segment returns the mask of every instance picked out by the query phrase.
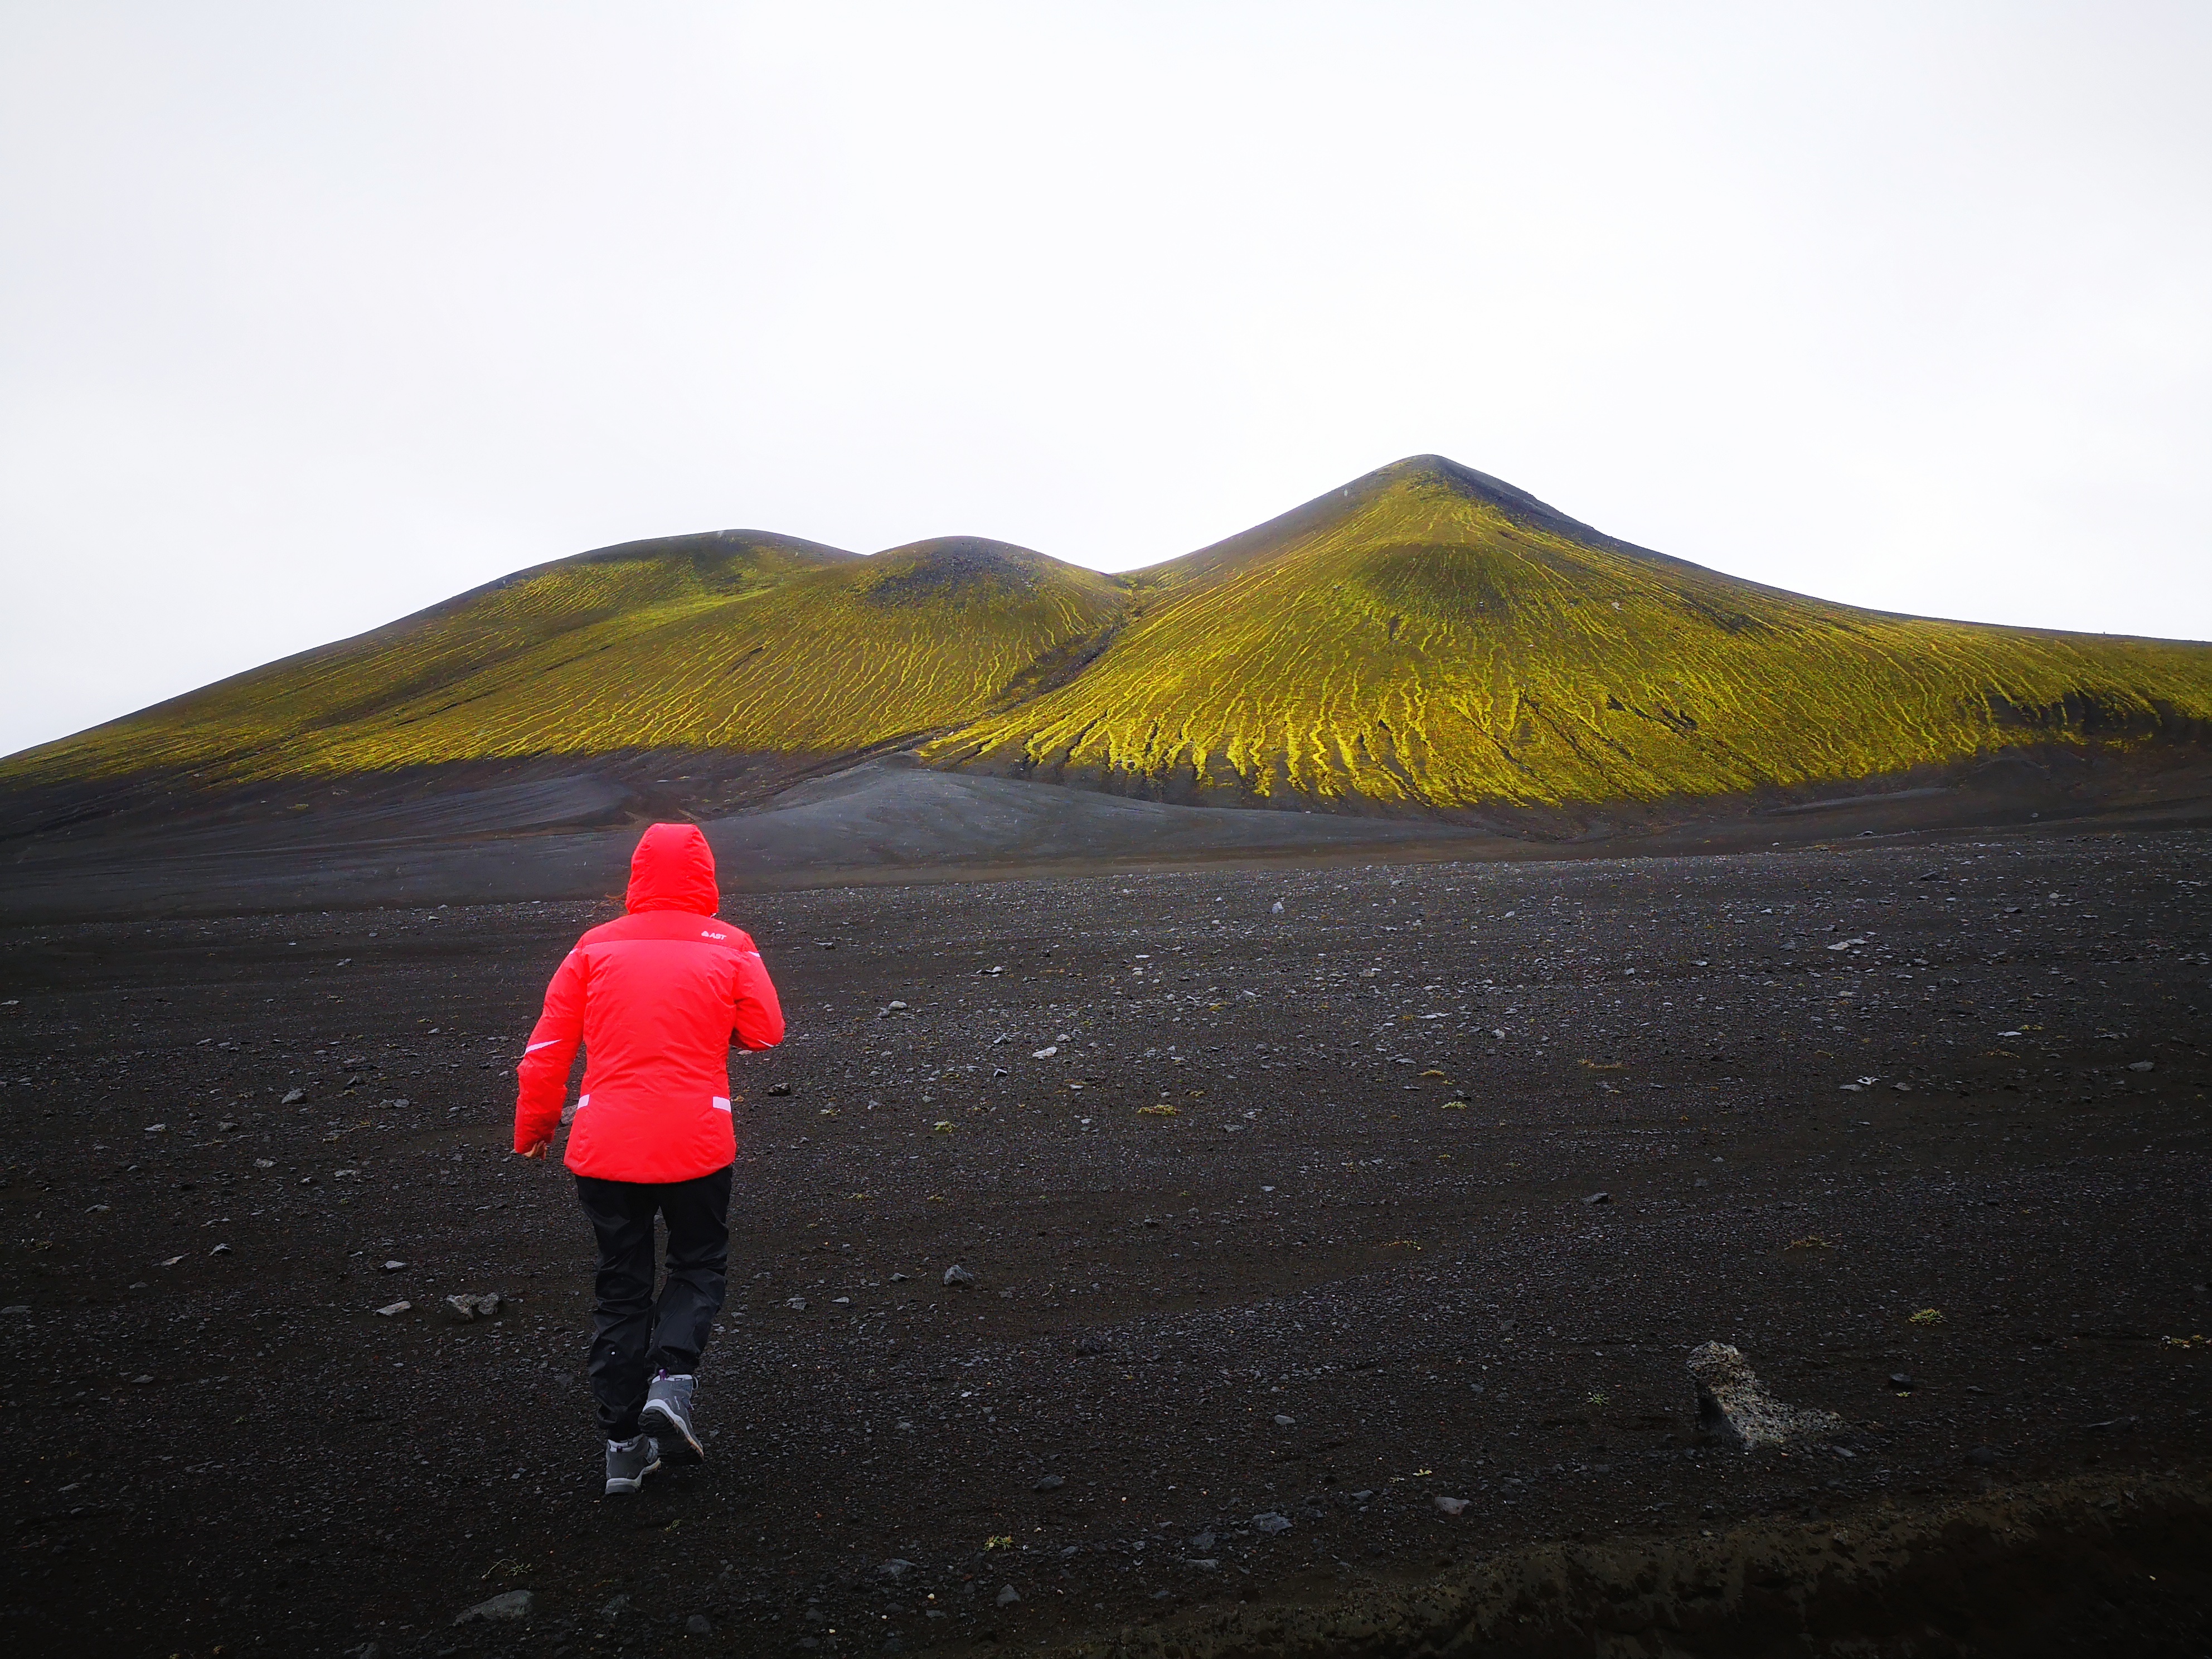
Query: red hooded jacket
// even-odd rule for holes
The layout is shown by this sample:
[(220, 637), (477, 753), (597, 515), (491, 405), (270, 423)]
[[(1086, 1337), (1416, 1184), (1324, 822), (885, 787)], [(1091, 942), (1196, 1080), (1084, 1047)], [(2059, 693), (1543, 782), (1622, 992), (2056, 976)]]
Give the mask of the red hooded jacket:
[(659, 823), (647, 829), (634, 854), (625, 916), (586, 933), (554, 975), (519, 1069), (514, 1150), (523, 1153), (552, 1139), (580, 1037), (588, 1057), (564, 1162), (578, 1175), (642, 1183), (677, 1182), (722, 1169), (735, 1160), (726, 1051), (734, 1042), (757, 1051), (781, 1042), (786, 1030), (775, 990), (750, 937), (714, 917), (718, 897), (712, 852), (696, 826)]

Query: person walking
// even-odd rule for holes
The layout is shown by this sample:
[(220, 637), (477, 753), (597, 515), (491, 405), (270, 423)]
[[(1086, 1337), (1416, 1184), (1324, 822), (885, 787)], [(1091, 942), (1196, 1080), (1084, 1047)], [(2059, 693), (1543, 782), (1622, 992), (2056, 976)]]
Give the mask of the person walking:
[[(606, 1441), (606, 1494), (635, 1493), (663, 1462), (701, 1462), (705, 1452), (692, 1419), (698, 1366), (725, 1296), (735, 1139), (727, 1054), (733, 1045), (760, 1051), (781, 1042), (786, 1030), (775, 989), (751, 938), (716, 916), (718, 893), (712, 850), (696, 825), (658, 823), (647, 828), (633, 855), (624, 916), (585, 933), (555, 973), (519, 1067), (514, 1150), (526, 1158), (546, 1156), (558, 1125), (579, 1039), (587, 1059), (564, 1159), (597, 1240), (594, 1328), (587, 1363), (599, 1426)], [(654, 1300), (656, 1212), (666, 1226), (665, 1280)]]

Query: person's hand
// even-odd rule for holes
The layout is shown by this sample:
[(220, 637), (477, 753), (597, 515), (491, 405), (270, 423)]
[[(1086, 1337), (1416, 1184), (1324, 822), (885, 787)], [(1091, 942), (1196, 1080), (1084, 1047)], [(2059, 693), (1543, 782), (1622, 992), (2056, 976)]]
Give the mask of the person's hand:
[(550, 1137), (523, 1151), (520, 1155), (526, 1158), (543, 1159), (546, 1158), (552, 1143)]

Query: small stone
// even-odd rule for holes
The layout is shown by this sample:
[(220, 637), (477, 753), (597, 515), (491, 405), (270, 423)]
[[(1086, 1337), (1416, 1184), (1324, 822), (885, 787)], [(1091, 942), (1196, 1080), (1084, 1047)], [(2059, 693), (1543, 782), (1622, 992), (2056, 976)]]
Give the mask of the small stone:
[(766, 1091), (769, 1097), (789, 1097), (793, 1092), (791, 1085), (786, 1082), (779, 1082), (769, 1086)]
[(1967, 1451), (1966, 1459), (1970, 1463), (1981, 1468), (1993, 1468), (2001, 1462), (2003, 1455), (1988, 1445), (1979, 1445)]
[(1285, 907), (1282, 901), (1277, 900), (1271, 905), (1271, 915), (1280, 915), (1284, 913)]
[(154, 1263), (159, 1268), (173, 1268), (185, 1258), (180, 1254)]
[(1201, 1555), (1209, 1554), (1215, 1547), (1217, 1540), (1216, 1534), (1209, 1530), (1192, 1537), (1188, 1542), (1188, 1547), (1195, 1553)]
[(685, 1626), (687, 1634), (694, 1636), (712, 1636), (714, 1628), (711, 1623), (704, 1615), (695, 1613), (688, 1617)]
[(5, 1307), (0, 1307), (0, 1317), (11, 1317), (28, 1316), (33, 1310), (28, 1304), (11, 1304)]
[(963, 1266), (957, 1263), (945, 1270), (942, 1281), (946, 1287), (963, 1288), (972, 1287), (977, 1283), (975, 1275)]
[(628, 1607), (631, 1598), (628, 1594), (618, 1594), (599, 1609), (601, 1617), (611, 1622), (617, 1620)]
[(1888, 1378), (1889, 1386), (1894, 1389), (1908, 1392), (1912, 1390), (1916, 1386), (1914, 1380), (1909, 1374), (1900, 1372), (1891, 1374)]
[(1586, 1195), (1583, 1201), (1588, 1206), (1598, 1206), (1607, 1205), (1612, 1201), (1610, 1193), (1603, 1191), (1600, 1191)]
[(1436, 1508), (1445, 1516), (1455, 1517), (1461, 1516), (1468, 1508), (1469, 1500), (1437, 1494), (1432, 1498)]
[(905, 1273), (894, 1271), (890, 1276), (890, 1282), (896, 1283), (908, 1282), (908, 1276)]
[(405, 1271), (410, 1264), (402, 1260), (393, 1259), (384, 1261), (381, 1265), (381, 1271), (388, 1273)]
[(1033, 1492), (1044, 1492), (1060, 1490), (1065, 1484), (1064, 1477), (1058, 1474), (1048, 1474), (1039, 1479), (1033, 1485)]
[(528, 1617), (532, 1610), (533, 1595), (530, 1590), (514, 1590), (498, 1595), (465, 1610), (453, 1621), (457, 1625), (480, 1621), (489, 1622), (520, 1620)]
[(1841, 1426), (1841, 1419), (1831, 1413), (1790, 1407), (1771, 1398), (1738, 1348), (1710, 1341), (1692, 1351), (1687, 1363), (1695, 1389), (1699, 1433), (1746, 1452), (1765, 1446), (1786, 1447), (1801, 1441), (1821, 1438)]
[(218, 1133), (228, 1132), (236, 1129), (239, 1126), (234, 1121), (223, 1121), (217, 1123), (216, 1127)]
[(281, 1105), (293, 1105), (304, 1101), (307, 1097), (304, 1090), (295, 1088), (288, 1091), (280, 1100)]
[(255, 1158), (254, 1163), (254, 1168), (264, 1170), (274, 1167), (274, 1160), (264, 1158)]
[(1295, 1425), (1296, 1419), (1290, 1415), (1276, 1413), (1273, 1419), (1276, 1426), (1287, 1428)]
[(1257, 1530), (1270, 1536), (1289, 1530), (1292, 1523), (1288, 1517), (1278, 1512), (1270, 1511), (1255, 1515), (1250, 1524)]
[(1032, 1058), (1042, 1060), (1054, 1057), (1059, 1052), (1057, 1044), (1046, 1046), (1032, 1052)]
[(144, 1133), (152, 1134), (166, 1133), (167, 1129), (166, 1123), (156, 1123), (147, 1126), (144, 1130)]
[(1002, 1587), (995, 1598), (995, 1604), (1000, 1607), (1005, 1607), (1018, 1603), (1022, 1599), (1018, 1593), (1012, 1585), (1009, 1583)]
[(232, 1253), (232, 1247), (226, 1243), (222, 1243), (214, 1246), (210, 1252), (210, 1255), (217, 1256), (228, 1255)]
[(2154, 1070), (2154, 1062), (2148, 1060), (2130, 1063), (2128, 1069), (2136, 1073), (2148, 1073)]
[(882, 1562), (878, 1570), (881, 1574), (893, 1582), (900, 1582), (913, 1569), (914, 1564), (902, 1559), (894, 1558)]
[(411, 1310), (411, 1304), (404, 1299), (379, 1308), (374, 1311), (380, 1316), (394, 1316)]
[(444, 1304), (458, 1322), (472, 1322), (476, 1317), (476, 1297), (464, 1294), (454, 1294), (444, 1297)]
[(1074, 1344), (1075, 1352), (1079, 1355), (1094, 1356), (1109, 1352), (1110, 1345), (1105, 1337), (1091, 1333), (1077, 1338)]
[(131, 1382), (134, 1386), (142, 1386), (152, 1384), (155, 1380), (151, 1374), (142, 1374), (132, 1378)]
[(806, 1299), (800, 1296), (794, 1296), (787, 1300), (786, 1306), (793, 1311), (802, 1312), (806, 1311), (808, 1305)]

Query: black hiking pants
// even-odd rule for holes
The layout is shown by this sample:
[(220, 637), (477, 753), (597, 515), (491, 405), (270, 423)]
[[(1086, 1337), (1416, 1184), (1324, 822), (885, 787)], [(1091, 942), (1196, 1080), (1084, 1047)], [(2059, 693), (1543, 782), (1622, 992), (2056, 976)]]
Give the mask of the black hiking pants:
[[(676, 1375), (695, 1374), (725, 1297), (732, 1168), (726, 1168), (688, 1181), (662, 1184), (635, 1183), (577, 1176), (580, 1202), (598, 1237), (594, 1330), (587, 1368), (599, 1426), (609, 1440), (627, 1440), (637, 1433), (650, 1379), (659, 1369)], [(654, 1298), (656, 1212), (666, 1228), (665, 1279), (657, 1302)]]

